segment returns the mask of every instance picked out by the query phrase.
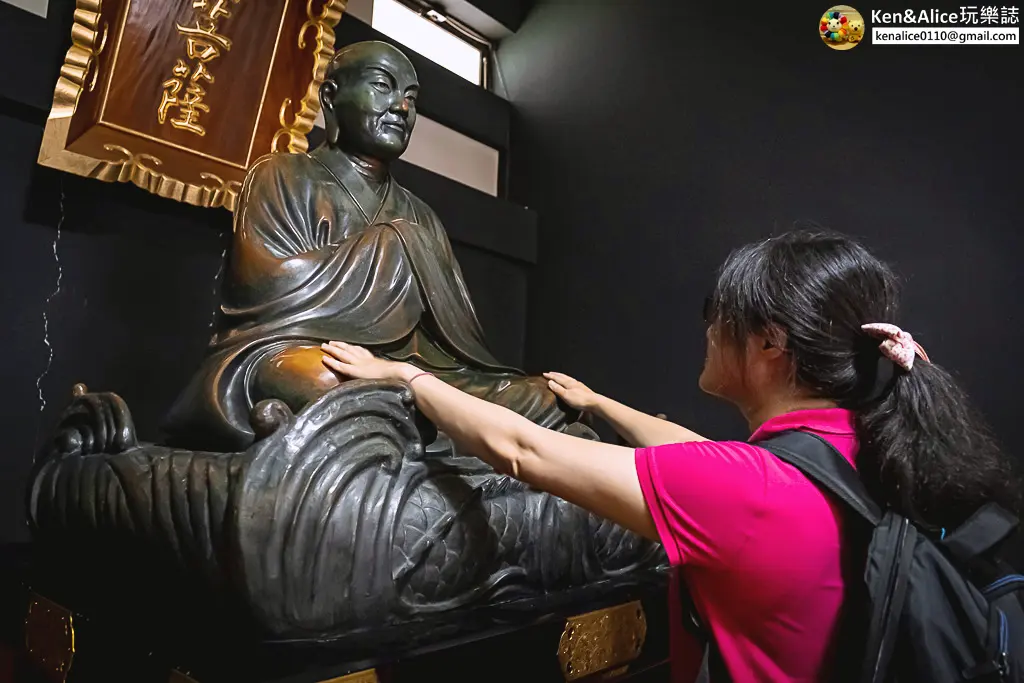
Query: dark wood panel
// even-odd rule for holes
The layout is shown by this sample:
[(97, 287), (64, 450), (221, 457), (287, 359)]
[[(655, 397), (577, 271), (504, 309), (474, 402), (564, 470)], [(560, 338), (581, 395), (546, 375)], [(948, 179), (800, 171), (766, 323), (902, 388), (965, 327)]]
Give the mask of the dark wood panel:
[[(200, 14), (187, 3), (174, 10), (160, 3), (133, 2), (129, 6), (120, 43), (110, 67), (113, 72), (109, 91), (102, 94), (101, 120), (219, 158), (245, 167), (271, 61), (285, 6), (289, 5), (289, 30), (280, 40), (295, 41), (305, 13), (302, 7), (284, 0), (261, 0), (227, 8), (231, 15), (218, 17), (214, 38), (205, 38), (192, 55), (187, 54), (186, 45), (190, 35), (182, 32), (210, 28), (196, 23)], [(184, 109), (170, 108), (162, 125), (157, 116), (165, 90), (163, 84), (178, 78), (181, 90), (170, 95), (179, 100), (185, 97), (190, 77), (203, 91), (202, 102), (208, 109), (196, 111), (194, 130), (170, 126), (171, 121), (182, 117)], [(298, 72), (300, 64), (279, 61), (274, 68)], [(182, 74), (174, 74), (175, 65), (185, 68)], [(295, 50), (280, 50), (281, 55), (293, 55)], [(295, 91), (293, 75), (291, 93)]]

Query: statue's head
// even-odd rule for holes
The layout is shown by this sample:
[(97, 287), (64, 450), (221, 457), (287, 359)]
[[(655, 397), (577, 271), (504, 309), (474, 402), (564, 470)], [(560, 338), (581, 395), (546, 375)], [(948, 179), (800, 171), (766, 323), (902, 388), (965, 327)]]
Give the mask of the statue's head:
[(324, 82), (320, 90), (320, 101), (324, 114), (328, 144), (348, 152), (387, 162), (397, 159), (405, 152), (416, 120), (416, 101), (419, 90), (417, 75), (411, 61), (400, 51), (387, 43), (372, 41), (348, 45), (337, 52), (328, 67)]

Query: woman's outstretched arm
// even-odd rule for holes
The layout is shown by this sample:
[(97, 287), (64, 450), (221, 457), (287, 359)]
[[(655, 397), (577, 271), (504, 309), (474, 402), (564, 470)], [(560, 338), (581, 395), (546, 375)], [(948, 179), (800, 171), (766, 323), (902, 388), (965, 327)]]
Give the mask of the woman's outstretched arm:
[(651, 540), (659, 540), (639, 483), (632, 449), (577, 438), (540, 427), (512, 411), (469, 395), (411, 365), (378, 358), (362, 347), (334, 342), (323, 346), (326, 366), (346, 377), (399, 380), (410, 383), (419, 409), (463, 451), (480, 458), (502, 473), (510, 475), (538, 489), (553, 494), (610, 520)]
[(561, 373), (550, 372), (544, 374), (553, 392), (574, 408), (591, 413), (607, 422), (626, 442), (635, 447), (648, 447), (666, 444), (707, 440), (700, 435), (672, 422), (642, 412), (595, 392), (580, 381)]

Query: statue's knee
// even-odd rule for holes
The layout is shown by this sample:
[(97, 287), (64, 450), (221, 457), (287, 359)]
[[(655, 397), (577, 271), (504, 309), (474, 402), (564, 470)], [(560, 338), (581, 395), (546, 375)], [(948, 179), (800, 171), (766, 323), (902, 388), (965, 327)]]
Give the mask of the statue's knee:
[(523, 381), (535, 391), (548, 400), (554, 401), (555, 395), (548, 385), (548, 380), (539, 376), (531, 376), (523, 379)]
[(323, 364), (323, 353), (318, 346), (304, 345), (285, 349), (261, 361), (254, 374), (254, 398), (256, 402), (270, 398), (282, 399), (293, 411), (300, 411), (304, 406), (340, 384), (340, 380), (337, 375)]

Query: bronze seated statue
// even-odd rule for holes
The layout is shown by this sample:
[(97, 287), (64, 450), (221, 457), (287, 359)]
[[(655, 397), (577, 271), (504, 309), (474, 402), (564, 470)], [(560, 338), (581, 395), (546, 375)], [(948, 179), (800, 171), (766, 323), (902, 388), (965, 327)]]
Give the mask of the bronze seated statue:
[(402, 384), (342, 380), (322, 364), (321, 342), (337, 340), (360, 344), (382, 355), (416, 364), (468, 392), (509, 408), (547, 427), (597, 439), (539, 380), (500, 364), (488, 351), (468, 291), (441, 224), (429, 206), (392, 180), (388, 166), (404, 152), (413, 129), (418, 85), (413, 66), (401, 52), (383, 43), (359, 43), (338, 51), (321, 91), (328, 141), (310, 154), (275, 154), (258, 160), (248, 173), (235, 215), (234, 241), (223, 286), (220, 325), (206, 360), (170, 412), (166, 446), (138, 442), (128, 408), (116, 394), (92, 394), (79, 387), (52, 444), (34, 470), (28, 503), (37, 545), (153, 549), (183, 576), (229, 592), (272, 636), (324, 638), (423, 616), (588, 586), (665, 566), (662, 549), (564, 501), (497, 474), (481, 461), (457, 452), (417, 417), (409, 388)]

